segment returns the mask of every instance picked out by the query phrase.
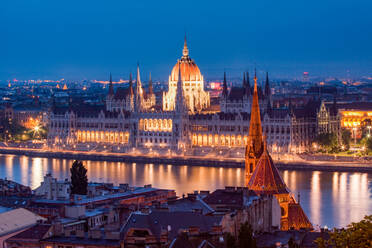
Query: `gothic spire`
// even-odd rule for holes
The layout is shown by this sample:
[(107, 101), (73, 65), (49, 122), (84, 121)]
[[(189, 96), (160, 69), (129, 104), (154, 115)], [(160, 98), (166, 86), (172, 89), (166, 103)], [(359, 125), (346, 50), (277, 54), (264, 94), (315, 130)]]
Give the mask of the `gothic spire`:
[(141, 86), (140, 74), (139, 63), (137, 63), (137, 74), (136, 83), (139, 85), (136, 87)]
[(188, 57), (189, 55), (189, 51), (187, 46), (187, 42), (186, 35), (185, 33), (184, 42), (183, 53), (183, 57)]
[(149, 77), (149, 81), (148, 85), (149, 89), (149, 93), (150, 95), (153, 94), (153, 89), (151, 76), (151, 72), (150, 71)]
[(269, 82), (268, 72), (266, 72), (266, 76), (265, 91), (265, 96), (269, 96), (271, 95), (271, 91), (270, 87)]
[(251, 89), (249, 77), (249, 73), (247, 70), (246, 75), (246, 92), (245, 92), (247, 96), (251, 95)]
[(262, 129), (260, 111), (258, 97), (257, 82), (256, 71), (255, 69), (254, 85), (254, 89), (252, 101), (251, 114), (250, 125), (249, 130), (249, 134), (248, 138), (253, 144), (254, 153), (257, 158), (259, 158), (262, 153), (263, 147)]
[(133, 85), (132, 74), (130, 71), (129, 80), (129, 86), (130, 94), (132, 97), (134, 93), (133, 90)]
[(225, 97), (226, 97), (228, 93), (227, 86), (226, 76), (226, 72), (224, 72), (223, 87), (222, 95)]
[(135, 100), (135, 106), (136, 110), (140, 110), (141, 108), (142, 89), (140, 77), (140, 75), (139, 62), (137, 65), (137, 74), (136, 83)]
[(112, 75), (110, 71), (109, 87), (109, 93), (107, 94), (112, 95), (114, 95), (114, 92), (112, 80)]
[(243, 89), (247, 88), (246, 87), (246, 82), (245, 73), (243, 73), (243, 84), (242, 82), (243, 86)]

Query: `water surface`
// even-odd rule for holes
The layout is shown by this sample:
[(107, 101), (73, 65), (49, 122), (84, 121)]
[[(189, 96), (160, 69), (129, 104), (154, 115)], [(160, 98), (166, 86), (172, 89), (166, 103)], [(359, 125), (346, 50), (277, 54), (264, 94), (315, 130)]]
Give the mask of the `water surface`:
[[(297, 198), (300, 192), (300, 202), (311, 221), (315, 225), (334, 227), (341, 227), (353, 222), (360, 221), (366, 214), (372, 214), (372, 174), (366, 173), (331, 172), (285, 170), (281, 172), (284, 180), (291, 191)], [(102, 182), (111, 182), (115, 184), (124, 183), (140, 186), (148, 184), (161, 188), (175, 189), (179, 196), (198, 190), (213, 190), (227, 186), (244, 186), (244, 169), (236, 168), (220, 168), (208, 167), (143, 164), (95, 161), (83, 161), (87, 168), (89, 181)], [(39, 186), (45, 174), (49, 172), (59, 179), (70, 178), (69, 169), (73, 161), (64, 159), (56, 159), (9, 155), (0, 155), (0, 178), (7, 178), (28, 186), (33, 189)]]

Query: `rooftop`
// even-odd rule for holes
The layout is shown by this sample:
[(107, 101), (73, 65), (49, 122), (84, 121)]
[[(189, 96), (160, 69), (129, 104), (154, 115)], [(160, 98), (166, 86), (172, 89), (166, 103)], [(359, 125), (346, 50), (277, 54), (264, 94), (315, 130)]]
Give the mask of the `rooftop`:
[(37, 223), (39, 221), (44, 220), (46, 219), (34, 213), (23, 208), (19, 208), (17, 209), (11, 210), (0, 214), (0, 236), (6, 235), (6, 234), (14, 232), (33, 225)]

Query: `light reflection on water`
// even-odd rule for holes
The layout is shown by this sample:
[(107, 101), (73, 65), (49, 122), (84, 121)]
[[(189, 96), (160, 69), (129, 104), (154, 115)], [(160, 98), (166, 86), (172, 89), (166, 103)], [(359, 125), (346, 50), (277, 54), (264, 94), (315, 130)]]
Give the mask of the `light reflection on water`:
[[(310, 171), (281, 171), (284, 180), (296, 198), (300, 192), (300, 202), (312, 222), (317, 225), (332, 227), (337, 226), (344, 226), (353, 221), (358, 221), (368, 214), (372, 214), (372, 174), (362, 173), (328, 172)], [(117, 162), (95, 161), (85, 161), (84, 163), (88, 170), (88, 177), (90, 181), (103, 182), (111, 182), (115, 184), (124, 183), (140, 186), (151, 183), (154, 187), (175, 189), (179, 196), (198, 190), (212, 190), (229, 186), (244, 186), (244, 170), (239, 168), (220, 168), (208, 167), (141, 164)], [(33, 189), (40, 185), (44, 175), (49, 172), (59, 179), (69, 178), (69, 169), (73, 160), (40, 158), (36, 158), (24, 156), (0, 155), (0, 178), (7, 178), (29, 186)]]

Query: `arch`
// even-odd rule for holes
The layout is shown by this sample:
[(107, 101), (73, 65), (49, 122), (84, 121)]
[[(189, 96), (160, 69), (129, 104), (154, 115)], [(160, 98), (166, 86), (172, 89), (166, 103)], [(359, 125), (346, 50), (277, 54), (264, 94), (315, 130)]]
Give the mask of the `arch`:
[(208, 144), (208, 139), (206, 134), (204, 134), (203, 137), (203, 146), (207, 146)]
[(242, 144), (242, 139), (241, 135), (238, 135), (237, 137), (236, 144), (237, 142), (237, 146), (241, 146)]
[(224, 135), (220, 135), (220, 143), (223, 147), (225, 144), (225, 136)]
[(214, 145), (218, 146), (219, 144), (219, 136), (220, 135), (216, 134), (214, 136)]

